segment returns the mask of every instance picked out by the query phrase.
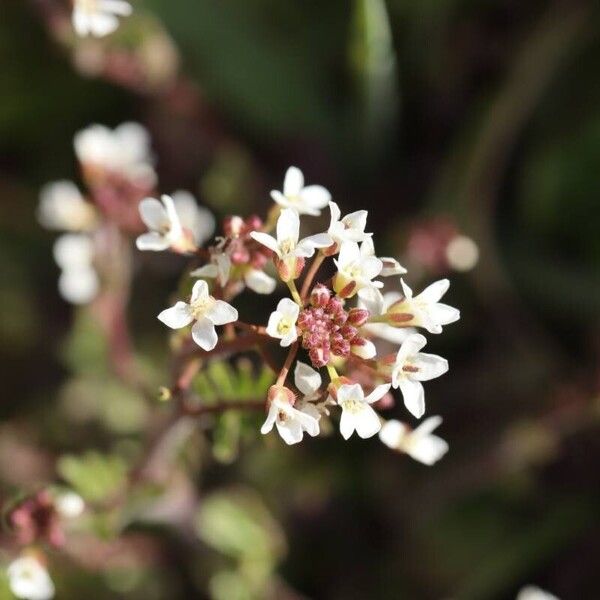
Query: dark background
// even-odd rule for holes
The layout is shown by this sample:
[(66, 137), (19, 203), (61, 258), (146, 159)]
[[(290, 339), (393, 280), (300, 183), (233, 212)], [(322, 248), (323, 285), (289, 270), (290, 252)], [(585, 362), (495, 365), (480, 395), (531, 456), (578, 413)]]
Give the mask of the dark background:
[[(338, 435), (291, 448), (247, 434), (237, 460), (224, 466), (207, 459), (192, 463), (192, 481), (201, 494), (235, 485), (253, 490), (280, 525), (287, 550), (278, 552), (272, 568), (294, 589), (310, 598), (512, 599), (523, 585), (534, 582), (565, 600), (597, 598), (600, 548), (599, 479), (599, 319), (600, 15), (596, 2), (491, 0), (254, 0), (146, 0), (115, 34), (95, 47), (56, 32), (49, 20), (51, 3), (3, 0), (0, 26), (0, 362), (2, 373), (0, 488), (3, 497), (53, 479), (53, 460), (59, 454), (139, 442), (145, 409), (131, 399), (131, 428), (123, 430), (121, 416), (105, 416), (107, 402), (122, 408), (120, 391), (105, 388), (100, 402), (91, 388), (73, 388), (74, 373), (95, 373), (95, 334), (73, 341), (73, 326), (81, 334), (83, 318), (57, 296), (51, 249), (54, 236), (40, 228), (35, 219), (38, 189), (48, 180), (79, 177), (72, 149), (72, 134), (91, 123), (143, 122), (152, 134), (161, 191), (189, 188), (219, 216), (267, 211), (269, 189), (278, 189), (290, 163), (303, 168), (309, 182), (326, 184), (344, 213), (367, 207), (380, 254), (397, 256), (409, 269), (408, 281), (417, 289), (444, 275), (453, 281), (446, 301), (461, 309), (462, 320), (429, 339), (428, 349), (450, 359), (450, 373), (427, 386), (428, 413), (445, 417), (439, 433), (450, 443), (450, 453), (432, 469), (388, 451), (375, 440), (342, 442)], [(219, 544), (194, 542), (190, 551), (165, 527), (150, 537), (161, 547), (160, 557), (120, 567), (120, 578), (60, 559), (52, 571), (62, 598), (202, 598), (221, 559)], [(166, 304), (182, 264), (159, 256), (136, 256), (135, 292), (129, 309), (139, 356), (159, 382), (167, 337), (153, 316)], [(150, 37), (172, 40), (180, 59), (180, 76), (167, 69), (152, 85), (134, 83), (126, 60), (91, 76), (90, 55), (136, 51)], [(473, 271), (455, 274), (443, 260), (431, 260), (448, 227), (474, 239), (481, 257)], [(70, 424), (63, 408), (87, 399), (98, 423)], [(265, 322), (272, 304), (246, 298), (243, 306)], [(227, 585), (217, 598), (239, 598)], [(408, 419), (400, 405), (391, 414)]]

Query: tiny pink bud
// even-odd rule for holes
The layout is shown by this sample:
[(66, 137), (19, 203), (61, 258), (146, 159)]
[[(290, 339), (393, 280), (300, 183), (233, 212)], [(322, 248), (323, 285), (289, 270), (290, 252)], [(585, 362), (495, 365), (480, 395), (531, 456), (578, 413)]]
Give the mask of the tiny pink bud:
[(311, 292), (310, 297), (310, 302), (312, 306), (322, 308), (326, 307), (331, 297), (331, 292), (325, 285), (321, 284), (317, 284)]

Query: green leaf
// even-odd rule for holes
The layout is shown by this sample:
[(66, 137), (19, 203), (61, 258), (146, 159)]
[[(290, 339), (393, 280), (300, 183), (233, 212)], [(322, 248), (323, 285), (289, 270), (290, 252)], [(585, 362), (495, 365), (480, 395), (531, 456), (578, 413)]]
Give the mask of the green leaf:
[(110, 498), (124, 485), (127, 471), (127, 467), (123, 459), (115, 455), (105, 455), (95, 451), (88, 451), (83, 456), (66, 455), (60, 458), (57, 465), (58, 474), (68, 483), (85, 499), (92, 502), (101, 502)]

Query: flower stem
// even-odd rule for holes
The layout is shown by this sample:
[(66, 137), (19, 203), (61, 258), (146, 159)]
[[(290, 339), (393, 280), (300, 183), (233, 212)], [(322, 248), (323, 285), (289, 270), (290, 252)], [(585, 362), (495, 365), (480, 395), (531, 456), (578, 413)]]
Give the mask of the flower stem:
[(292, 296), (294, 300), (298, 305), (302, 307), (303, 306), (303, 302), (299, 293), (296, 286), (295, 281), (291, 280), (286, 282)]
[(333, 365), (329, 364), (326, 365), (326, 366), (330, 379), (332, 383), (339, 378), (337, 371)]
[(322, 264), (326, 257), (323, 252), (319, 252), (314, 259), (306, 275), (302, 286), (300, 295), (303, 301), (305, 301), (310, 287), (318, 270)]
[(288, 374), (290, 368), (296, 356), (297, 352), (299, 348), (299, 342), (296, 341), (290, 348), (288, 355), (284, 364), (282, 367), (275, 385), (280, 386), (284, 384)]

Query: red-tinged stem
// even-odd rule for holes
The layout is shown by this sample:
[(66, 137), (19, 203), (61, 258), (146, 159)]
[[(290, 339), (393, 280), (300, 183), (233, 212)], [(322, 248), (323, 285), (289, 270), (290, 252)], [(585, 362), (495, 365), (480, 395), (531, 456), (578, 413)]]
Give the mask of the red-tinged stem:
[(306, 302), (308, 292), (316, 274), (326, 257), (322, 252), (319, 252), (314, 259), (306, 275), (302, 286), (300, 295), (303, 302)]
[(290, 348), (288, 355), (284, 364), (280, 371), (276, 384), (276, 385), (280, 386), (284, 384), (292, 364), (295, 358), (299, 348), (299, 343), (297, 340)]

